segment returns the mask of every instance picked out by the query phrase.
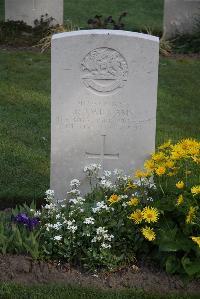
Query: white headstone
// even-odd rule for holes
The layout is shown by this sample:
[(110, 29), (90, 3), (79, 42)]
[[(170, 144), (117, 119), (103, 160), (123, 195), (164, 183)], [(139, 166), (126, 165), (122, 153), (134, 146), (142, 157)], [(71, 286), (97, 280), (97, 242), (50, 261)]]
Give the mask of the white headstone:
[(54, 19), (54, 24), (62, 24), (63, 22), (63, 0), (5, 0), (5, 20), (22, 21), (26, 23), (31, 26), (34, 26), (34, 22), (37, 18), (38, 21), (42, 15), (44, 15), (48, 14), (48, 17), (53, 17)]
[(191, 33), (195, 31), (195, 27), (197, 20), (200, 20), (200, 0), (165, 0), (164, 13), (164, 37), (167, 38), (171, 38), (175, 37), (178, 33), (184, 34)]
[(82, 180), (84, 176), (83, 171), (84, 166), (93, 163), (101, 163), (104, 170), (122, 169), (128, 174), (132, 174), (134, 169), (142, 166), (143, 162), (155, 147), (158, 66), (159, 56), (159, 41), (157, 37), (133, 32), (106, 30), (85, 30), (54, 35), (52, 42), (52, 95), (51, 144), (51, 188), (55, 190), (56, 198), (60, 200), (65, 198), (67, 186), (72, 179), (76, 178)]

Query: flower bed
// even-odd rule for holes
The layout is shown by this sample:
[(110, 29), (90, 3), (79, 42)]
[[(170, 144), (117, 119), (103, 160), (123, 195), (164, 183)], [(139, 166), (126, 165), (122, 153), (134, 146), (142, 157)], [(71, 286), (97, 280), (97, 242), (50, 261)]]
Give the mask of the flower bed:
[(137, 170), (133, 177), (125, 176), (121, 170), (105, 171), (103, 176), (99, 176), (100, 165), (92, 164), (84, 169), (92, 190), (83, 198), (79, 189), (81, 183), (76, 179), (72, 180), (69, 191), (63, 202), (55, 203), (53, 190), (46, 191), (47, 204), (40, 210), (36, 210), (34, 204), (30, 207), (25, 205), (12, 211), (12, 216), (8, 213), (2, 212), (0, 228), (0, 249), (2, 253), (30, 254), (35, 259), (52, 259), (94, 270), (104, 268), (111, 269), (132, 264), (138, 259), (156, 262), (168, 272), (196, 276), (200, 275), (200, 146), (200, 142), (190, 139), (186, 139), (174, 144), (168, 142), (160, 146), (150, 159), (144, 162), (144, 170)]

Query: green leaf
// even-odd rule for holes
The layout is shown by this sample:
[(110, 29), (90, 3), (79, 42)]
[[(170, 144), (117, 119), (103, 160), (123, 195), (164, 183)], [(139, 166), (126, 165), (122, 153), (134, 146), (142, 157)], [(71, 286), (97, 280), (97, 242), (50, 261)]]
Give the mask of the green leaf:
[(184, 269), (186, 273), (190, 276), (193, 276), (198, 274), (199, 276), (200, 272), (200, 260), (198, 259), (193, 260), (193, 262), (190, 258), (186, 257), (183, 257), (181, 261)]
[(166, 271), (169, 273), (173, 274), (177, 272), (177, 271), (180, 267), (180, 261), (174, 256), (170, 256), (167, 258), (166, 265)]

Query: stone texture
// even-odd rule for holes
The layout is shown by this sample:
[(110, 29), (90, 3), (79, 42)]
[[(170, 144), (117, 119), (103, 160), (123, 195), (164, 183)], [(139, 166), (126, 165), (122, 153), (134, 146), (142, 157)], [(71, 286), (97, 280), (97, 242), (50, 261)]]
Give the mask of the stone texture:
[(93, 163), (102, 163), (104, 170), (123, 169), (127, 174), (131, 174), (135, 168), (142, 166), (143, 162), (154, 149), (155, 145), (156, 114), (159, 47), (159, 41), (157, 37), (132, 32), (105, 30), (86, 30), (54, 35), (52, 42), (52, 108), (51, 131), (51, 188), (55, 190), (56, 200), (65, 198), (67, 187), (71, 179), (77, 178), (82, 180), (84, 176), (83, 171), (84, 166)]
[(63, 0), (9, 0), (5, 0), (5, 20), (23, 21), (29, 25), (34, 27), (34, 20), (38, 19), (39, 20), (42, 14), (43, 15), (48, 14), (49, 17), (53, 17), (55, 20), (54, 19), (54, 24), (62, 24), (63, 22)]
[(164, 15), (164, 37), (167, 38), (171, 38), (175, 37), (178, 33), (190, 33), (194, 32), (197, 18), (200, 19), (200, 0), (165, 0)]

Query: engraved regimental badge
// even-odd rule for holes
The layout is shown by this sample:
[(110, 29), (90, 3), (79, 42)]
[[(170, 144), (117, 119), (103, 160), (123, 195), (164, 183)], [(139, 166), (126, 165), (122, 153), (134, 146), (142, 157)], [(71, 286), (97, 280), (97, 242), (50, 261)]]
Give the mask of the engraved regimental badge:
[(98, 48), (93, 50), (86, 55), (81, 64), (81, 77), (86, 87), (93, 92), (103, 95), (107, 95), (121, 89), (127, 80), (128, 74), (128, 66), (126, 61), (124, 57), (120, 53), (113, 49), (109, 48), (101, 47), (103, 48)]

